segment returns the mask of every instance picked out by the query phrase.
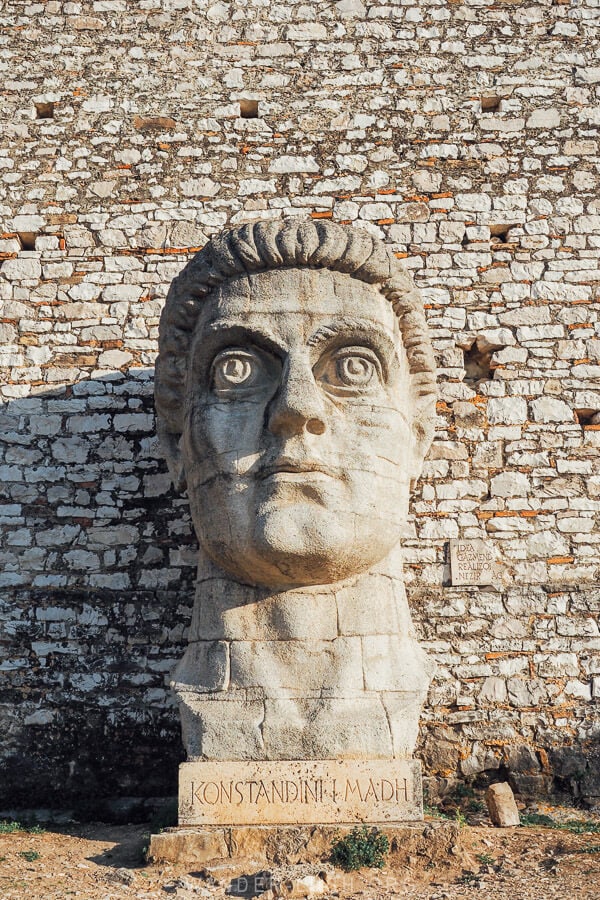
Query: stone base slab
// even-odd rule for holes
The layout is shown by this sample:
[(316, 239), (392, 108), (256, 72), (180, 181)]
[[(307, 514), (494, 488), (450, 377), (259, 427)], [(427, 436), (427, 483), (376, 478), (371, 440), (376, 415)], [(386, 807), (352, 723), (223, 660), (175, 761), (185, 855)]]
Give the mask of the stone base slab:
[[(206, 827), (200, 828), (176, 827), (151, 836), (148, 857), (153, 862), (208, 866), (208, 874), (217, 875), (221, 871), (231, 873), (267, 864), (280, 866), (327, 861), (333, 841), (351, 831), (354, 825), (288, 826), (263, 826)], [(419, 859), (425, 865), (440, 864), (457, 853), (460, 840), (460, 829), (455, 822), (434, 820), (429, 822), (395, 824), (381, 823), (377, 826), (386, 834), (390, 842), (389, 862), (397, 866), (408, 865)]]
[(179, 824), (183, 826), (230, 825), (289, 825), (420, 821), (423, 817), (423, 799), (420, 761), (412, 759), (373, 759), (327, 760), (291, 761), (192, 761), (181, 764), (179, 774)]

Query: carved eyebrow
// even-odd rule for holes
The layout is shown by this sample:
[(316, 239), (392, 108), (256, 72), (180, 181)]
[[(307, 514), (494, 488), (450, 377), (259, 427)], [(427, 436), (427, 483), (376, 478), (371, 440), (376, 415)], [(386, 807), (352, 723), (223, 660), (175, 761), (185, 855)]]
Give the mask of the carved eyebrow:
[(269, 331), (258, 330), (253, 328), (249, 328), (248, 324), (245, 320), (228, 318), (226, 319), (217, 319), (207, 322), (203, 327), (211, 333), (216, 333), (231, 330), (243, 330), (244, 332), (262, 334), (270, 340), (275, 341), (275, 337), (273, 333)]
[(342, 335), (347, 335), (350, 337), (354, 333), (360, 332), (366, 335), (374, 335), (395, 350), (395, 343), (391, 334), (385, 329), (371, 320), (358, 318), (346, 318), (342, 320), (333, 321), (317, 329), (310, 337), (306, 343), (310, 346), (315, 346), (332, 338)]
[(268, 349), (277, 353), (284, 353), (285, 349), (274, 333), (267, 329), (250, 327), (246, 321), (235, 319), (217, 319), (206, 323), (203, 327), (206, 336), (216, 339), (220, 336), (236, 341), (249, 340)]

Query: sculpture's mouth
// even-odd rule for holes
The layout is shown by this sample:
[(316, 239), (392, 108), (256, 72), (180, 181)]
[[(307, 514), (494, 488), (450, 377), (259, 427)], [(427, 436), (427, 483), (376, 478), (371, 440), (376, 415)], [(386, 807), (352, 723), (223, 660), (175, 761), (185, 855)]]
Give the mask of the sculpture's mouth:
[(319, 463), (308, 460), (297, 460), (287, 457), (282, 457), (271, 464), (262, 466), (258, 476), (263, 480), (273, 478), (278, 480), (297, 481), (305, 480), (308, 476), (313, 477), (337, 477), (337, 473), (323, 463)]

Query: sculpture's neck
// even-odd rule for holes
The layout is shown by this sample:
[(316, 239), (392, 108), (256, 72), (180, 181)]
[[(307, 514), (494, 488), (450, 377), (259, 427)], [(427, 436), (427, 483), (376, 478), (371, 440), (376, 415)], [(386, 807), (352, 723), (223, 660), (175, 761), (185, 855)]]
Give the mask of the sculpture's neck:
[(419, 711), (430, 680), (430, 667), (413, 634), (402, 579), (400, 551), (395, 551), (372, 570), (345, 582), (276, 592), (237, 583), (209, 564), (201, 563), (189, 647), (174, 672), (172, 684), (180, 700), (185, 745), (190, 756), (223, 759), (325, 759), (410, 757), (416, 741)]
[(199, 565), (195, 604), (189, 641), (226, 640), (262, 641), (267, 640), (328, 640), (345, 635), (386, 634), (408, 634), (411, 630), (402, 577), (402, 561), (400, 549), (396, 547), (386, 558), (368, 572), (336, 584), (302, 587), (283, 591), (254, 587), (238, 583), (205, 559)]

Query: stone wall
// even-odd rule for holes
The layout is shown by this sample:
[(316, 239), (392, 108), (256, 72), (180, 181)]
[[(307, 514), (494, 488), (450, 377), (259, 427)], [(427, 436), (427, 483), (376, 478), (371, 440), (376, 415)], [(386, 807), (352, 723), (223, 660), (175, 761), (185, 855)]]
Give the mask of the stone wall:
[[(600, 510), (599, 134), (598, 0), (427, 0), (384, 3), (350, 0), (325, 4), (258, 0), (96, 0), (92, 2), (0, 0), (0, 59), (4, 106), (0, 155), (0, 374), (2, 398), (0, 605), (2, 784), (0, 804), (92, 806), (111, 796), (172, 794), (180, 748), (177, 717), (164, 679), (182, 650), (192, 597), (194, 544), (186, 502), (172, 493), (154, 438), (152, 382), (158, 318), (169, 282), (193, 252), (226, 224), (285, 214), (330, 218), (367, 227), (390, 242), (423, 291), (441, 370), (438, 436), (413, 506), (414, 537), (405, 548), (413, 611), (425, 643), (440, 665), (423, 720), (421, 752), (434, 789), (449, 779), (508, 773), (524, 794), (559, 789), (591, 800), (600, 793), (598, 754)], [(450, 588), (446, 545), (452, 537), (482, 537), (493, 543), (503, 563), (492, 588)]]

